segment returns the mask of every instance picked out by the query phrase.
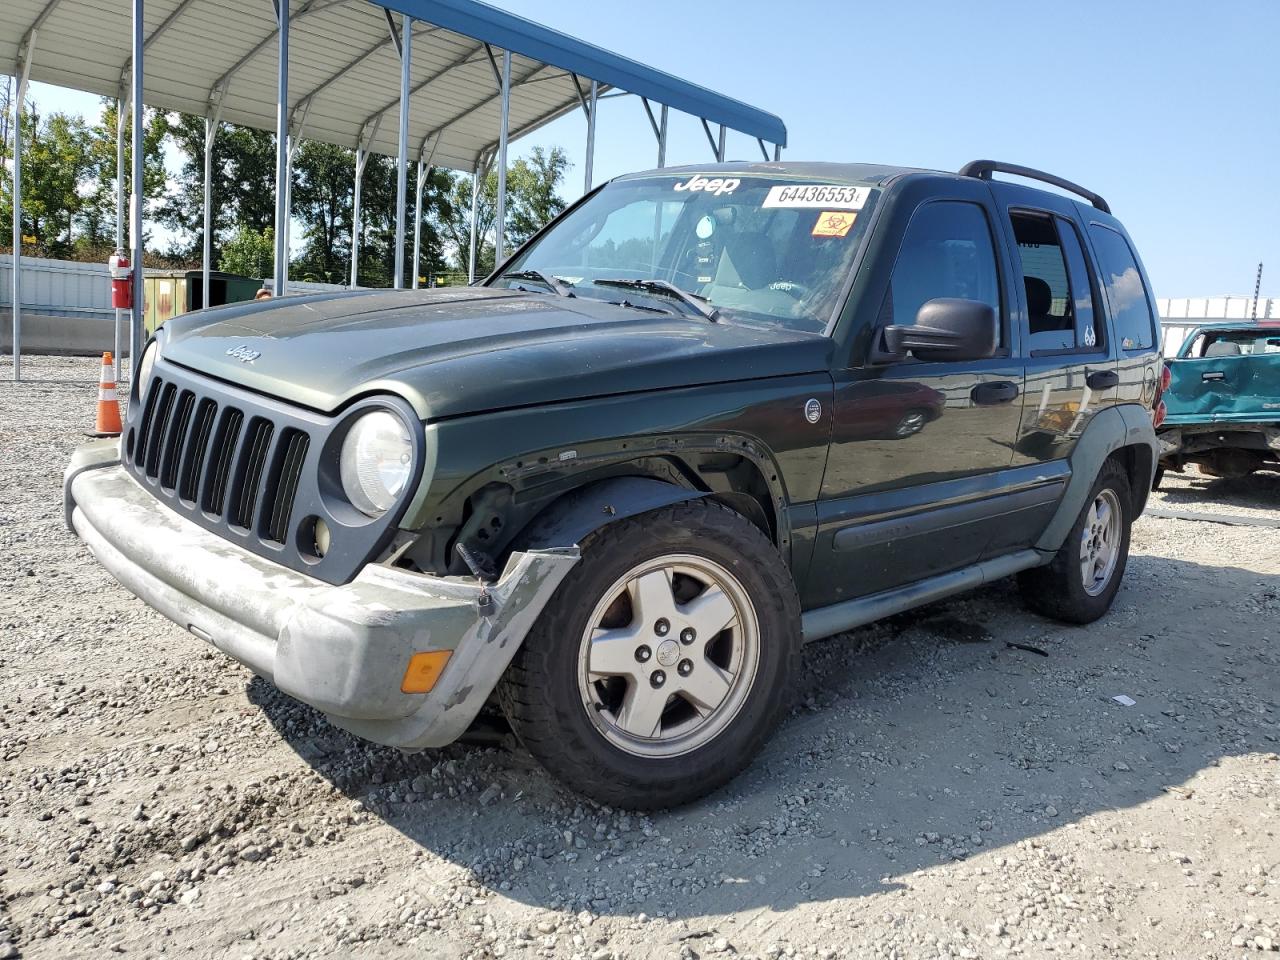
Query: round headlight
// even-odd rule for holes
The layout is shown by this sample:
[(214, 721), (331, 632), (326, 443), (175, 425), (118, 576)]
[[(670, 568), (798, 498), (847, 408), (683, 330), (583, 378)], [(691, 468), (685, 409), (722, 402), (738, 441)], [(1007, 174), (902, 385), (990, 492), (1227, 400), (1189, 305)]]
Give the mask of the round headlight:
[(404, 489), (410, 477), (412, 456), (412, 442), (408, 430), (400, 418), (387, 411), (376, 411), (360, 417), (349, 430), (343, 442), (340, 455), (340, 477), (345, 494), (355, 507), (370, 517), (377, 517), (392, 507)]
[(158, 341), (153, 340), (146, 346), (137, 369), (137, 394), (139, 398), (144, 397), (154, 364), (159, 352)]

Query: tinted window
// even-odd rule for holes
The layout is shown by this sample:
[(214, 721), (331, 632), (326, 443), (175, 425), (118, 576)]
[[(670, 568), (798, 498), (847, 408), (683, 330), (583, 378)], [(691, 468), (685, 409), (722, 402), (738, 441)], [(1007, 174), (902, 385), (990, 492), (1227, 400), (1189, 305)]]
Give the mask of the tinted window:
[(1115, 231), (1094, 223), (1090, 228), (1090, 234), (1100, 265), (1101, 280), (1113, 320), (1116, 335), (1122, 348), (1127, 350), (1149, 348), (1155, 344), (1154, 326), (1146, 290), (1134, 255), (1124, 237)]
[(925, 203), (912, 217), (892, 273), (885, 322), (905, 325), (914, 324), (918, 309), (927, 301), (938, 298), (962, 298), (988, 303), (1000, 315), (999, 285), (993, 244), (986, 214), (978, 204), (955, 201)]
[(1055, 218), (1060, 241), (1068, 264), (1072, 300), (1071, 304), (1078, 347), (1094, 347), (1101, 349), (1105, 346), (1103, 334), (1105, 324), (1096, 324), (1093, 289), (1080, 238), (1074, 225), (1060, 218)]
[(1073, 226), (1061, 218), (1045, 214), (1013, 213), (1011, 220), (1019, 253), (1028, 313), (1029, 349), (1032, 353), (1097, 348), (1100, 342), (1094, 321), (1093, 298), (1080, 242)]

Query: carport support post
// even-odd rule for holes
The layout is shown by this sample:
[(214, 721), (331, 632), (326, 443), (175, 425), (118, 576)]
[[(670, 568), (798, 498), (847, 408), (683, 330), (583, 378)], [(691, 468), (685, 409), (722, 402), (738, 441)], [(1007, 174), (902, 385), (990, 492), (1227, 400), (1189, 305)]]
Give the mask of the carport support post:
[(405, 205), (407, 188), (407, 163), (410, 91), (411, 81), (411, 48), (413, 21), (408, 15), (402, 15), (401, 62), (401, 76), (398, 141), (395, 246), (393, 287), (401, 290), (404, 286)]
[(589, 106), (587, 118), (587, 135), (584, 165), (585, 174), (584, 181), (584, 193), (591, 191), (593, 178), (593, 167), (596, 127), (596, 121), (598, 98), (598, 81), (592, 80), (590, 85)]
[(511, 52), (504, 49), (502, 65), (501, 100), (501, 122), (498, 159), (498, 174), (495, 228), (495, 270), (501, 263), (504, 256), (504, 241), (506, 206), (507, 158), (508, 147), (511, 76)]
[(212, 154), (219, 127), (219, 116), (215, 114), (205, 118), (203, 189), (203, 235), (201, 299), (201, 308), (210, 307), (210, 280), (212, 224)]
[(290, 0), (276, 0), (278, 27), (278, 43), (275, 214), (274, 295), (278, 297), (285, 295), (288, 275), (288, 220), (289, 216), (288, 165), (287, 157), (289, 133), (288, 100)]
[(468, 280), (469, 284), (475, 282), (477, 267), (478, 230), (479, 195), (483, 179), (481, 171), (484, 164), (482, 159), (478, 158), (476, 168), (473, 174), (471, 212), (470, 234)]
[(131, 378), (136, 374), (138, 358), (140, 357), (144, 327), (143, 301), (144, 295), (144, 268), (143, 264), (144, 244), (143, 228), (144, 184), (143, 122), (144, 116), (143, 92), (144, 78), (144, 0), (132, 0), (133, 8), (132, 70), (131, 88), (132, 110), (132, 132), (130, 229), (131, 259), (133, 270), (133, 301), (130, 337), (130, 355)]
[(22, 64), (13, 101), (13, 131), (12, 230), (13, 234), (12, 273), (12, 325), (13, 381), (21, 381), (21, 253), (22, 239), (21, 206), (22, 173), (21, 164), (21, 130), (22, 108), (28, 80), (30, 63), (34, 49), (35, 37), (34, 30), (25, 41), (26, 48), (22, 54)]
[[(128, 108), (128, 101), (122, 89), (117, 99), (116, 156), (116, 222), (115, 249), (125, 250), (125, 219), (126, 215), (125, 200), (125, 127)], [(113, 377), (118, 383), (121, 364), (123, 310), (114, 309), (115, 328), (114, 333), (114, 364)]]
[(355, 288), (358, 284), (358, 265), (361, 224), (361, 201), (362, 179), (367, 157), (367, 153), (364, 143), (364, 136), (362, 130), (360, 142), (355, 151), (355, 172), (353, 198), (350, 287)]
[(421, 154), (416, 164), (414, 230), (411, 288), (415, 290), (419, 288), (422, 201), (426, 174), (431, 168), (425, 166)]
[(667, 141), (668, 117), (668, 106), (664, 104), (661, 107), (659, 129), (657, 167), (662, 169), (665, 165)]
[(720, 123), (719, 130), (717, 152), (717, 160), (722, 163), (725, 161), (726, 151), (726, 126)]

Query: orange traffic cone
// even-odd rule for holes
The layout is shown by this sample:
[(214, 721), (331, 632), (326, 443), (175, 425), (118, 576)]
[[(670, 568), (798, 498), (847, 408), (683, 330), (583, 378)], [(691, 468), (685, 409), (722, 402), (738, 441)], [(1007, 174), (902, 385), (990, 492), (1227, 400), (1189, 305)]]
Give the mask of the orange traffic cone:
[(119, 436), (122, 431), (120, 409), (114, 380), (112, 352), (103, 353), (101, 375), (94, 431), (87, 435), (95, 437), (106, 437)]

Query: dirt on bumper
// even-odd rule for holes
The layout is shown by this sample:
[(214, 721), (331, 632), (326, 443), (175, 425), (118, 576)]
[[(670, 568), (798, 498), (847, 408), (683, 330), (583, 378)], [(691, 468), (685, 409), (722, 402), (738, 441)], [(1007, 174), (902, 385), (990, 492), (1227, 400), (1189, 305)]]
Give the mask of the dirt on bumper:
[[(490, 602), (480, 602), (486, 588), (472, 579), (432, 577), (378, 564), (368, 564), (350, 584), (334, 586), (280, 566), (199, 527), (162, 505), (116, 462), (107, 446), (95, 444), (80, 449), (68, 470), (64, 492), (69, 523), (98, 559), (126, 588), (179, 625), (251, 668), (284, 692), (323, 711), (335, 723), (369, 740), (408, 749), (444, 745), (463, 733), (497, 683), (532, 624), (578, 556), (576, 548), (513, 553), (498, 581), (487, 586)], [(447, 666), (430, 694), (403, 693), (400, 685), (413, 652), (452, 650)]]

